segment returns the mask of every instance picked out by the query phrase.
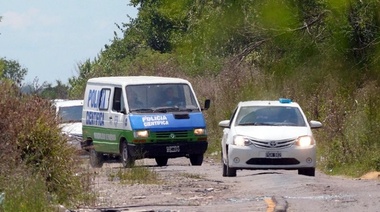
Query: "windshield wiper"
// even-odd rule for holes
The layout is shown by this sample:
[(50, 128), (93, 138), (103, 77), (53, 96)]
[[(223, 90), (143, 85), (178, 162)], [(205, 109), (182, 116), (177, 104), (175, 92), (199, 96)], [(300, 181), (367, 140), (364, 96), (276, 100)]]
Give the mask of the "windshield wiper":
[(191, 112), (195, 110), (196, 110), (198, 109), (184, 108), (179, 108), (179, 111), (182, 111)]
[(282, 123), (276, 123), (273, 125), (280, 126), (299, 126), (297, 124), (288, 122), (284, 122)]
[(168, 107), (157, 107), (159, 108), (155, 108), (153, 111), (153, 112), (157, 112), (166, 113), (170, 110), (174, 110), (172, 109), (178, 110), (178, 108)]
[(270, 126), (275, 125), (271, 123), (257, 122), (243, 122), (245, 123), (240, 123), (237, 125), (244, 126), (250, 125), (257, 126)]
[(144, 112), (148, 113), (153, 112), (153, 109), (147, 108), (140, 108), (138, 109), (132, 109), (129, 111), (134, 112)]
[(195, 110), (196, 110), (196, 109), (176, 107), (161, 107), (154, 109), (154, 112), (160, 112), (164, 113), (171, 112), (182, 111), (191, 112)]

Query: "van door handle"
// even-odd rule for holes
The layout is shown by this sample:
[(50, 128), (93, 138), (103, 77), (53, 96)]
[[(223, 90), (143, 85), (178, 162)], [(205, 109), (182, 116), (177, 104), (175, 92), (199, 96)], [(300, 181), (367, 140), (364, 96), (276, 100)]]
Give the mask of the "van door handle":
[(112, 119), (112, 116), (110, 116), (109, 119)]

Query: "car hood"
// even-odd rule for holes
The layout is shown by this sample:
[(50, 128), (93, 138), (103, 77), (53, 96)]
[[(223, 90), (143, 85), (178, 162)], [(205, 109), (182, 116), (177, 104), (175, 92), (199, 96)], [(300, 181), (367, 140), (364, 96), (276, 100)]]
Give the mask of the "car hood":
[(82, 134), (82, 123), (80, 122), (77, 122), (73, 123), (63, 123), (58, 126), (61, 128), (62, 133), (67, 134), (76, 135), (81, 136)]
[(307, 135), (312, 135), (311, 130), (307, 127), (299, 127), (279, 126), (239, 126), (234, 128), (235, 132), (233, 133), (236, 135), (243, 135), (251, 137), (260, 140), (275, 140), (294, 139), (300, 136)]

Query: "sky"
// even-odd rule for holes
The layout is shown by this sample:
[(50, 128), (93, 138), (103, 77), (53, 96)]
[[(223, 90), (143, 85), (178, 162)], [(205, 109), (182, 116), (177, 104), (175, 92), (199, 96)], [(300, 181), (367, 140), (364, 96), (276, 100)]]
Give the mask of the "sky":
[(110, 44), (114, 36), (114, 32), (118, 33), (118, 37), (122, 37), (122, 33), (115, 24), (129, 23), (129, 17), (136, 18), (138, 10), (134, 7), (130, 6), (129, 0), (63, 0), (0, 0), (0, 16), (2, 16), (0, 23), (0, 58), (17, 61), (22, 67), (27, 69), (27, 74), (23, 82), (25, 84), (32, 83), (36, 78), (39, 84), (46, 82), (55, 85), (58, 79), (64, 84), (68, 83), (68, 79), (74, 76), (78, 76), (78, 65), (84, 62), (88, 59), (93, 60), (97, 57), (106, 44)]

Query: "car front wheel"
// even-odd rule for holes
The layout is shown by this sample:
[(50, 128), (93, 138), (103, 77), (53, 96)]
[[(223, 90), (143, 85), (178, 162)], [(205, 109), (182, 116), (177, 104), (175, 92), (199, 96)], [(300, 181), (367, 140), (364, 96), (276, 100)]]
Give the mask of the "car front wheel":
[(234, 168), (229, 167), (228, 164), (228, 158), (225, 164), (225, 162), (224, 162), (223, 158), (223, 154), (222, 152), (222, 157), (223, 171), (222, 176), (225, 177), (235, 177), (237, 176), (236, 171), (236, 169)]
[(303, 169), (298, 169), (298, 173), (299, 175), (312, 176), (314, 177), (315, 175), (315, 168), (301, 168)]

